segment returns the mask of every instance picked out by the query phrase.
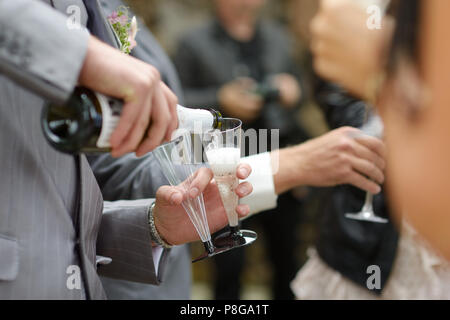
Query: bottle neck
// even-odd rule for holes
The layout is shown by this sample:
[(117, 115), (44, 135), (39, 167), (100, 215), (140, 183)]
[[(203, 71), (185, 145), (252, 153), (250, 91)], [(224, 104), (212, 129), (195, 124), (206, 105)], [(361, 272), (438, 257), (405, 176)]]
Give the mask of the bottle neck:
[(212, 109), (211, 110), (187, 108), (179, 105), (177, 105), (178, 125), (178, 129), (184, 129), (195, 132), (204, 132), (209, 130), (214, 129), (219, 127), (221, 123), (221, 116), (219, 112)]

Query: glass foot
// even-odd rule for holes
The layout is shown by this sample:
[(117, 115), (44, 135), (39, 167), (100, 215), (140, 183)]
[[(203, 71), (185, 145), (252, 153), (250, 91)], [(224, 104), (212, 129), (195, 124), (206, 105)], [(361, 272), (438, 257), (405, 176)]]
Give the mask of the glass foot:
[(389, 220), (377, 216), (372, 213), (368, 212), (362, 212), (358, 213), (349, 213), (345, 215), (345, 217), (351, 219), (355, 220), (371, 222), (376, 223), (387, 223), (390, 221)]
[(205, 248), (205, 252), (192, 261), (192, 263), (194, 263), (214, 256), (221, 253), (225, 252), (229, 250), (228, 248), (219, 248), (215, 246), (214, 245), (212, 242), (204, 242), (203, 244)]
[(194, 263), (214, 256), (231, 250), (237, 248), (248, 245), (254, 242), (257, 238), (257, 234), (250, 230), (241, 230), (237, 227), (230, 227), (229, 230), (222, 233), (215, 237), (212, 242), (204, 242), (205, 252), (191, 262)]
[(228, 248), (228, 250), (239, 247), (245, 246), (250, 244), (254, 242), (257, 238), (257, 234), (250, 230), (242, 230), (238, 227), (230, 227), (230, 229), (214, 237), (213, 241), (215, 246), (219, 248)]

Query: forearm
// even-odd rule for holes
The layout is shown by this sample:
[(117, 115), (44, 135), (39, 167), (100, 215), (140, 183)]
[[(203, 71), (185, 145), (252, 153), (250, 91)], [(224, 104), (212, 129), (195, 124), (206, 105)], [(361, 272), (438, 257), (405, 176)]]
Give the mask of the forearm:
[(251, 183), (253, 187), (253, 192), (248, 196), (241, 199), (240, 203), (249, 205), (250, 209), (250, 215), (263, 211), (275, 208), (277, 205), (277, 199), (279, 195), (295, 187), (303, 185), (307, 185), (307, 176), (303, 168), (300, 157), (301, 151), (301, 146), (296, 146), (279, 150), (243, 158), (241, 162), (249, 164), (252, 168), (252, 172), (247, 181)]
[(11, 78), (20, 85), (36, 93), (45, 98), (61, 103), (67, 99), (78, 81), (78, 76), (83, 65), (88, 46), (89, 32), (83, 27), (71, 29), (67, 28), (67, 17), (39, 1), (23, 0), (0, 1), (0, 72)]
[(301, 157), (302, 151), (301, 152), (302, 144), (297, 146), (295, 146), (274, 151), (271, 152), (271, 157), (272, 169), (275, 193), (278, 195), (282, 194), (296, 187), (300, 186), (307, 185), (307, 174), (302, 165)]
[[(249, 163), (252, 168), (254, 164), (259, 164), (259, 171), (265, 171), (266, 182), (260, 183), (257, 178), (255, 184), (251, 180), (253, 172), (249, 180), (254, 186), (253, 193), (248, 197), (251, 204), (261, 207), (258, 202), (264, 201), (264, 197), (271, 197), (270, 192), (265, 192), (267, 185), (272, 184), (272, 196), (281, 194), (296, 187), (303, 186), (328, 187), (343, 184), (350, 184), (375, 194), (381, 191), (378, 184), (383, 183), (384, 179), (383, 171), (385, 164), (382, 156), (385, 152), (383, 142), (372, 137), (356, 138), (362, 134), (360, 130), (348, 127), (344, 127), (298, 145), (271, 152), (269, 162), (255, 161), (259, 155), (255, 156), (253, 163), (247, 161), (245, 157), (243, 161)], [(270, 176), (271, 182), (267, 182)]]
[(99, 273), (103, 276), (137, 282), (152, 284), (159, 284), (163, 275), (162, 273), (168, 251), (166, 249), (156, 265), (153, 256), (154, 255), (151, 236), (148, 221), (149, 208), (154, 200), (149, 200), (105, 202), (97, 243), (97, 254), (103, 256), (111, 258), (112, 262), (110, 264), (99, 267)]
[[(92, 36), (88, 39), (88, 48), (85, 59), (79, 74), (79, 83), (86, 87), (95, 89), (95, 91), (108, 95), (126, 100), (135, 95), (136, 91), (135, 82), (142, 79), (135, 79), (132, 77), (137, 75), (131, 72), (131, 65), (128, 70), (127, 67), (119, 64), (125, 63), (122, 59), (124, 56), (120, 51)], [(143, 71), (146, 68), (143, 63)], [(121, 78), (121, 82), (116, 80)], [(129, 59), (127, 62), (132, 63)], [(150, 66), (148, 68), (154, 68)]]

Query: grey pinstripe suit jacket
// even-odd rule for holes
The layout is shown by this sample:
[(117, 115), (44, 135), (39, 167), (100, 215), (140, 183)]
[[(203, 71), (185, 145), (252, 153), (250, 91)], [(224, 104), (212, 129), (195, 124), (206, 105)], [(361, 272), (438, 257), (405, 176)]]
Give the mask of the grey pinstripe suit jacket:
[[(82, 156), (78, 162), (74, 157), (57, 153), (46, 143), (40, 128), (40, 113), (45, 99), (61, 102), (68, 98), (76, 83), (87, 48), (88, 33), (83, 27), (79, 30), (68, 30), (67, 17), (49, 6), (50, 0), (0, 0), (0, 299), (61, 299), (106, 298), (97, 272), (110, 277), (155, 284), (160, 280), (155, 275), (150, 236), (147, 225), (147, 209), (152, 200), (136, 202), (107, 203), (102, 214), (103, 201), (97, 184), (86, 158)], [(82, 0), (53, 0), (51, 4), (65, 13), (69, 5), (76, 5), (80, 10), (83, 24), (87, 21), (86, 11)], [(68, 286), (73, 264), (81, 269), (81, 290), (76, 286)], [(96, 268), (96, 255), (112, 257), (112, 264)], [(162, 275), (166, 256), (164, 252), (158, 275)], [(77, 208), (77, 193), (79, 197), (79, 208)], [(77, 164), (80, 169), (77, 176)]]

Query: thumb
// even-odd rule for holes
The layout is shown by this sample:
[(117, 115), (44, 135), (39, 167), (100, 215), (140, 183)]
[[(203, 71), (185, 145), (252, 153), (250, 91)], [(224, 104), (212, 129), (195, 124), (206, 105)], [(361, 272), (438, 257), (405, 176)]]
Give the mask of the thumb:
[(156, 196), (156, 200), (158, 205), (161, 206), (172, 206), (181, 205), (182, 202), (184, 197), (183, 193), (179, 188), (170, 186), (163, 186), (158, 189)]

